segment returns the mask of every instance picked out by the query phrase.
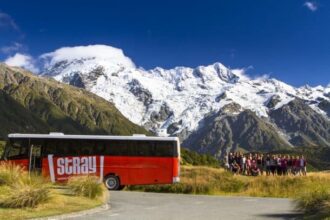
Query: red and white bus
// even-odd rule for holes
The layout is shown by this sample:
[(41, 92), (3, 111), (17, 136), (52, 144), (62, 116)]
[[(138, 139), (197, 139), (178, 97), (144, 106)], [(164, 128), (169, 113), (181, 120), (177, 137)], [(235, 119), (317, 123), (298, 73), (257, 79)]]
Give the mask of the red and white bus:
[(28, 171), (40, 173), (45, 177), (49, 177), (52, 182), (57, 182), (66, 181), (70, 176), (79, 175), (94, 175), (99, 176), (109, 190), (118, 190), (127, 185), (162, 184), (167, 184), (179, 182), (180, 164), (180, 145), (177, 137), (151, 137), (142, 135), (124, 136), (102, 136), (80, 135), (65, 135), (61, 133), (51, 133), (49, 134), (9, 134), (7, 144), (4, 152), (3, 159), (22, 166)]

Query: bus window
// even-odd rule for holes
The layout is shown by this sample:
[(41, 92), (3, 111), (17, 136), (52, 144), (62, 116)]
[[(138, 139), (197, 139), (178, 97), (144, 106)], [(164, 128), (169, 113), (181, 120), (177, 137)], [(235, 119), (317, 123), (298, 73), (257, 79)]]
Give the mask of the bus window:
[(6, 150), (6, 158), (9, 159), (27, 159), (29, 153), (27, 140), (14, 140), (16, 141), (11, 141), (9, 145), (8, 146), (8, 150)]
[(43, 152), (43, 155), (44, 157), (48, 155), (57, 155), (56, 147), (57, 141), (55, 140), (48, 139), (50, 140), (45, 140)]
[(98, 155), (98, 153), (96, 151), (96, 142), (92, 140), (81, 140), (74, 144), (75, 145), (71, 148), (78, 148), (78, 151), (79, 149), (81, 155), (87, 156), (90, 155)]
[(135, 142), (131, 141), (117, 140), (112, 140), (110, 141), (105, 141), (105, 153), (106, 155), (117, 156), (135, 156), (136, 154), (136, 146)]
[(166, 141), (156, 141), (155, 144), (155, 156), (168, 157), (177, 156), (175, 152), (175, 147), (174, 142)]
[(97, 140), (95, 146), (96, 144), (94, 151), (95, 155), (102, 155), (106, 154), (106, 150), (104, 149), (106, 149), (106, 145), (105, 141), (103, 141)]
[(154, 144), (152, 142), (142, 141), (137, 141), (135, 145), (136, 145), (136, 155), (139, 156), (153, 156), (155, 148), (154, 150), (153, 146)]
[(59, 140), (58, 139), (56, 148), (57, 150), (57, 156), (63, 156), (61, 157), (70, 156), (76, 156), (76, 154), (72, 148), (73, 146), (72, 147), (71, 141), (67, 140)]

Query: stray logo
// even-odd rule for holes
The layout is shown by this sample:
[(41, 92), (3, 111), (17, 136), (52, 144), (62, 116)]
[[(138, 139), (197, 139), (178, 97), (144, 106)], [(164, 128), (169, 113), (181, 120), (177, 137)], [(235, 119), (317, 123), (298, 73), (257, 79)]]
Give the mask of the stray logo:
[(49, 174), (52, 182), (56, 182), (57, 180), (61, 181), (62, 180), (68, 180), (69, 176), (78, 175), (95, 175), (100, 177), (100, 181), (104, 180), (103, 179), (104, 165), (104, 156), (83, 156), (61, 157), (54, 157), (54, 155), (48, 155)]
[(96, 172), (96, 156), (90, 156), (88, 157), (82, 157), (62, 158), (58, 158), (57, 161), (57, 174), (60, 175), (83, 174), (95, 174)]

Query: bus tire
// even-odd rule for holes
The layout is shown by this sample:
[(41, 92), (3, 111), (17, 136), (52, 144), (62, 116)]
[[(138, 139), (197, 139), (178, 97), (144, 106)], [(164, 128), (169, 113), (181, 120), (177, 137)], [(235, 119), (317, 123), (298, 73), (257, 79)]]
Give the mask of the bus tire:
[(104, 182), (105, 185), (108, 190), (119, 190), (120, 188), (120, 180), (118, 176), (113, 175), (109, 175), (105, 177)]

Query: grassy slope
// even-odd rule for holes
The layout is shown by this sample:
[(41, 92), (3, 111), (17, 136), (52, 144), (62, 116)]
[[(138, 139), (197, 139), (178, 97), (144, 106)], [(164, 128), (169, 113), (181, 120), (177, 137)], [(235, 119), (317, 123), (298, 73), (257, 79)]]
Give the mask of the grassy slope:
[(129, 135), (135, 133), (140, 133), (149, 134), (146, 130), (132, 123), (127, 119), (116, 109), (114, 105), (95, 95), (82, 89), (56, 82), (55, 80), (39, 77), (19, 68), (12, 68), (0, 63), (0, 121), (1, 125), (0, 132), (0, 138), (4, 138), (9, 132), (35, 132), (46, 133), (50, 131), (59, 131), (72, 134), (76, 133), (89, 134), (108, 134)]
[(137, 190), (157, 192), (171, 192), (176, 193), (199, 194), (222, 195), (254, 196), (261, 197), (273, 197), (294, 198), (298, 196), (302, 193), (308, 190), (312, 190), (322, 188), (326, 188), (326, 190), (330, 190), (330, 173), (309, 173), (307, 177), (281, 177), (283, 176), (273, 177), (260, 176), (258, 177), (236, 176), (222, 169), (198, 166), (183, 166), (181, 169), (181, 180), (180, 184), (164, 185), (136, 186), (127, 188), (130, 190)]

